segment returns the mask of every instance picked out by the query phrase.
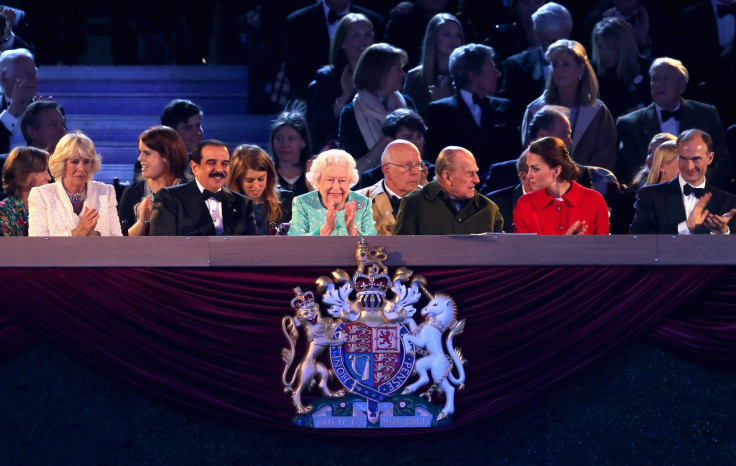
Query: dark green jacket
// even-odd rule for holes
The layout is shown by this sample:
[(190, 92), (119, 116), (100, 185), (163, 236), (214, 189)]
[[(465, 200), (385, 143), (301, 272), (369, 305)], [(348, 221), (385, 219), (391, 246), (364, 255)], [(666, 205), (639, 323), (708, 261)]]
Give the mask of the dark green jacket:
[(447, 235), (468, 234), (490, 232), (501, 232), (503, 228), (503, 219), (497, 206), (486, 197), (476, 192), (474, 196), (458, 213), (454, 203), (435, 180), (418, 190), (412, 192), (403, 197), (393, 230), (393, 235)]

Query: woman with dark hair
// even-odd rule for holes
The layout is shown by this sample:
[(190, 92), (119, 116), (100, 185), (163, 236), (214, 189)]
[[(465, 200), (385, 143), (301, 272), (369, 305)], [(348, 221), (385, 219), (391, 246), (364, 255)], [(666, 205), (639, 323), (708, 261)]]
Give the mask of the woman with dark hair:
[(596, 24), (593, 30), (591, 38), (592, 48), (592, 62), (595, 67), (599, 81), (601, 99), (605, 102), (614, 118), (649, 105), (652, 101), (648, 71), (652, 61), (641, 57), (634, 36), (634, 32), (630, 24), (625, 20), (617, 18), (606, 18)]
[(348, 152), (356, 161), (358, 172), (361, 173), (380, 164), (380, 157), (388, 141), (381, 131), (381, 126), (387, 115), (398, 108), (409, 108), (416, 110), (414, 103), (410, 98), (400, 93), (406, 74), (403, 69), (408, 60), (406, 52), (386, 43), (372, 44), (362, 54), (357, 64), (354, 75), (354, 83), (357, 93), (352, 102), (343, 108), (340, 118), (339, 129), (339, 136), (341, 148)]
[(530, 143), (529, 127), (536, 112), (546, 105), (559, 105), (569, 109), (569, 119), (571, 124), (573, 145), (570, 150), (576, 163), (601, 167), (611, 170), (616, 168), (618, 156), (616, 127), (611, 114), (606, 106), (598, 97), (598, 81), (587, 57), (586, 49), (578, 42), (564, 39), (555, 42), (548, 47), (546, 57), (552, 65), (552, 70), (547, 79), (546, 89), (542, 95), (527, 106), (522, 125), (522, 142), (525, 147)]
[(130, 236), (140, 236), (147, 235), (147, 227), (151, 214), (151, 204), (156, 193), (163, 188), (183, 183), (187, 181), (185, 173), (189, 160), (186, 147), (182, 139), (176, 131), (166, 126), (153, 126), (142, 133), (138, 140), (138, 147), (140, 154), (138, 158), (142, 168), (139, 179), (127, 187), (123, 192), (118, 210), (118, 214), (123, 232)]
[(609, 234), (608, 210), (603, 196), (596, 191), (583, 187), (574, 181), (578, 176), (578, 169), (572, 160), (565, 144), (560, 138), (544, 137), (531, 144), (527, 160), (528, 169), (527, 181), (533, 191), (522, 196), (517, 203), (512, 215), (516, 233), (535, 233), (541, 235), (558, 235)]
[(307, 183), (305, 174), (308, 162), (313, 154), (306, 121), (301, 113), (287, 111), (280, 114), (274, 122), (271, 128), (270, 145), (272, 157), (278, 177), (278, 182), (281, 187), (290, 191), (296, 196), (309, 192), (312, 188)]
[(330, 46), (330, 64), (321, 68), (317, 72), (315, 80), (310, 85), (308, 95), (306, 116), (313, 145), (318, 149), (337, 142), (338, 128), (339, 117), (343, 107), (353, 100), (355, 92), (353, 81), (353, 74), (360, 56), (365, 49), (374, 42), (374, 30), (373, 25), (367, 17), (358, 13), (348, 13), (338, 23)]
[(465, 41), (462, 26), (456, 17), (447, 13), (441, 13), (434, 16), (428, 24), (425, 32), (422, 50), (422, 57), (419, 65), (408, 72), (404, 87), (404, 93), (413, 99), (417, 108), (417, 113), (426, 117), (426, 107), (428, 103), (453, 95), (455, 91), (449, 69), (449, 57), (454, 49), (463, 45)]
[(291, 191), (278, 188), (276, 170), (273, 163), (267, 153), (257, 145), (240, 145), (235, 150), (230, 160), (230, 172), (228, 184), (229, 189), (252, 199), (257, 231), (259, 235), (269, 235), (273, 226), (289, 222), (291, 218), (291, 206), (294, 195)]
[(48, 170), (49, 154), (45, 151), (31, 147), (18, 147), (11, 151), (2, 169), (2, 182), (3, 188), (8, 197), (0, 202), (0, 236), (28, 236), (28, 197), (31, 189), (37, 186), (41, 186), (49, 183), (51, 179)]

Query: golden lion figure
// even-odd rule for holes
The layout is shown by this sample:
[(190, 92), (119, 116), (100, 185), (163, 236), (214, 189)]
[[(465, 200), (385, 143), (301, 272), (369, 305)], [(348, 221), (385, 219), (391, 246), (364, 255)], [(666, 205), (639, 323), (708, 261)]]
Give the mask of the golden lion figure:
[[(324, 364), (316, 360), (325, 349), (331, 346), (339, 346), (347, 342), (347, 335), (341, 332), (337, 338), (331, 337), (337, 324), (333, 319), (321, 316), (318, 304), (314, 302), (312, 292), (302, 293), (298, 287), (294, 290), (298, 296), (292, 300), (292, 305), (296, 311), (295, 318), (285, 315), (282, 320), (282, 329), (284, 334), (289, 342), (290, 348), (282, 348), (282, 356), (285, 366), (282, 377), (285, 393), (292, 392), (292, 401), (298, 413), (303, 414), (311, 411), (313, 407), (303, 405), (301, 397), (302, 393), (311, 389), (316, 382), (315, 377), (319, 378), (318, 386), (323, 394), (330, 397), (340, 397), (345, 395), (344, 390), (332, 391), (327, 387), (327, 382), (332, 373)], [(294, 360), (296, 343), (298, 338), (297, 326), (302, 326), (305, 330), (308, 341), (307, 351), (288, 380), (288, 373)]]
[(356, 250), (356, 258), (357, 268), (356, 273), (366, 273), (369, 266), (375, 265), (381, 273), (387, 274), (389, 272), (382, 262), (389, 256), (384, 252), (384, 248), (381, 246), (375, 248), (367, 249), (367, 243), (362, 238)]

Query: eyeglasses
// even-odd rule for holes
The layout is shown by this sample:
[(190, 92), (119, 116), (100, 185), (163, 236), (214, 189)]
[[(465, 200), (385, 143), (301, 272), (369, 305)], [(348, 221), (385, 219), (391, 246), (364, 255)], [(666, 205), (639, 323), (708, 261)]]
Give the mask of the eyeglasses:
[(403, 164), (403, 165), (387, 162), (388, 165), (393, 165), (399, 167), (404, 172), (410, 172), (414, 170), (422, 171), (427, 168), (426, 164), (423, 160), (422, 162), (414, 163)]

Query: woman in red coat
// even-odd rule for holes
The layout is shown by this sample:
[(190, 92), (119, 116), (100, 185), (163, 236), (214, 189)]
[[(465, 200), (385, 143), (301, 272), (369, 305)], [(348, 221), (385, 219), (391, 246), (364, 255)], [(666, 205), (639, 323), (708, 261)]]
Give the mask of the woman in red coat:
[(533, 191), (522, 196), (517, 203), (513, 213), (515, 233), (536, 233), (542, 235), (550, 235), (609, 234), (608, 211), (603, 196), (598, 192), (583, 187), (574, 181), (578, 176), (578, 170), (570, 157), (567, 147), (562, 140), (552, 137), (545, 137), (531, 144), (527, 161), (529, 169), (527, 177)]

